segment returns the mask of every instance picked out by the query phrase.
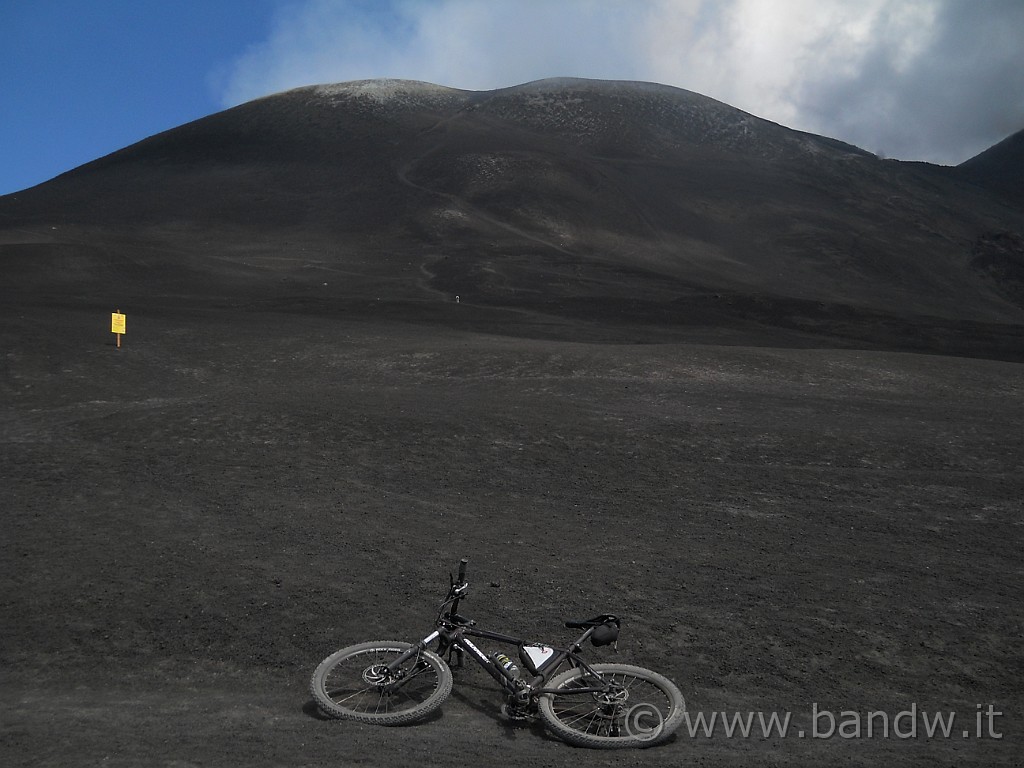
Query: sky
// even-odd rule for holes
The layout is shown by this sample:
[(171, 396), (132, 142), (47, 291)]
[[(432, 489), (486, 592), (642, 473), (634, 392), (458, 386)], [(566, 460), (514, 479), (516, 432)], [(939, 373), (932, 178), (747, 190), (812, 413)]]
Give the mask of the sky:
[(415, 79), (468, 90), (490, 90), (548, 77), (577, 77), (658, 82), (697, 92), (788, 127), (837, 138), (885, 157), (956, 165), (1024, 127), (1024, 0), (173, 0), (0, 0), (0, 195), (27, 188), (155, 134), (258, 97), (304, 85), (383, 77)]

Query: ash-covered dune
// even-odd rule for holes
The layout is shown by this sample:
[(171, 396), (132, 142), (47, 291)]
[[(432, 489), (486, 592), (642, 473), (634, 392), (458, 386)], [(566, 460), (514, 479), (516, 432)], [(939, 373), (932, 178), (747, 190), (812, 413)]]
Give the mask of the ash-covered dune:
[(686, 90), (645, 83), (557, 79), (481, 93), (409, 81), (364, 81), (303, 88), (263, 98), (154, 136), (30, 190), (0, 198), (0, 263), (7, 299), (21, 301), (44, 285), (52, 293), (99, 291), (112, 283), (139, 300), (205, 295), (303, 311), (337, 311), (378, 299), (401, 306), (404, 319), (438, 321), (437, 302), (453, 302), (507, 313), (490, 321), (507, 334), (545, 326), (630, 327), (630, 338), (722, 330), (730, 343), (861, 345), (1003, 357), (1019, 355), (1024, 309), (1020, 243), (1024, 211), (1002, 188), (1019, 188), (1022, 170), (1004, 167), (1002, 150), (954, 169), (884, 160), (838, 141), (788, 129)]

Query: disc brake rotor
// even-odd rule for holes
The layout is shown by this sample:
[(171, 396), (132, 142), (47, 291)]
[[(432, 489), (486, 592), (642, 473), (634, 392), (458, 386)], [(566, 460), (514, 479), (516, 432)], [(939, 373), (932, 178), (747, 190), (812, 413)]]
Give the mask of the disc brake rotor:
[(593, 694), (595, 700), (601, 707), (604, 712), (613, 712), (629, 699), (629, 692), (624, 688), (614, 687), (605, 691)]
[(362, 677), (365, 682), (371, 685), (381, 686), (387, 683), (390, 679), (391, 675), (386, 665), (380, 664), (374, 664), (363, 670)]

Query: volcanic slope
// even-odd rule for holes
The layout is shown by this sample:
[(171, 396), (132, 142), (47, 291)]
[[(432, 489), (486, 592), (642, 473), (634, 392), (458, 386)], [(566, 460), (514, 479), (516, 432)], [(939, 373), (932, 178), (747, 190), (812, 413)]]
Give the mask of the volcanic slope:
[(1024, 203), (1024, 146), (1024, 130), (1021, 130), (985, 151), (961, 164), (958, 169), (962, 176), (1004, 195), (1020, 204)]
[(379, 299), (401, 316), (448, 323), (453, 298), (481, 309), (473, 322), (510, 335), (565, 335), (588, 331), (631, 339), (679, 337), (736, 343), (905, 349), (1017, 359), (1024, 313), (1020, 264), (1024, 212), (966, 170), (884, 160), (841, 142), (788, 129), (691, 92), (650, 83), (549, 79), (497, 91), (468, 92), (412, 81), (374, 80), (304, 88), (253, 101), (153, 137), (29, 190), (0, 199), (4, 299), (23, 302), (42, 278), (48, 292), (87, 294), (110, 301), (246, 295), (265, 306), (351, 312)]
[[(561, 80), (478, 94), (411, 82), (375, 81), (306, 88), (259, 100), (167, 132), (0, 202), (0, 766), (444, 766), (495, 762), (510, 768), (645, 766), (1019, 766), (1024, 742), (1024, 668), (1020, 665), (1024, 474), (1024, 368), (1021, 364), (1020, 206), (995, 183), (1002, 148), (973, 170), (880, 160), (855, 148), (774, 125), (695, 94), (655, 85)], [(672, 743), (629, 756), (574, 749), (534, 726), (510, 724), (489, 676), (467, 665), (438, 714), (416, 727), (387, 729), (321, 718), (307, 688), (312, 669), (337, 648), (374, 638), (414, 641), (428, 634), (451, 569), (468, 555), (472, 590), (460, 610), (488, 628), (561, 644), (573, 639), (561, 620), (611, 612), (624, 619), (618, 649), (585, 647), (587, 660), (637, 664), (666, 674), (683, 690), (689, 714), (776, 713), (809, 738), (678, 731)], [(957, 713), (949, 739), (924, 734), (923, 719)], [(115, 308), (127, 313), (127, 335), (116, 348), (108, 319)], [(850, 737), (848, 713), (861, 713), (862, 737)], [(915, 707), (920, 721), (893, 720)]]

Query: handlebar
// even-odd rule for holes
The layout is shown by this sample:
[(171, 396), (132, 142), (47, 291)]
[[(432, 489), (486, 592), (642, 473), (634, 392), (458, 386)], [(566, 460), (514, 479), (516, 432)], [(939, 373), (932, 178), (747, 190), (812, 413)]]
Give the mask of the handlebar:
[(468, 587), (466, 580), (466, 575), (468, 559), (464, 557), (460, 561), (457, 581), (452, 586), (455, 597), (450, 609), (450, 615), (457, 616), (459, 605), (463, 595)]

